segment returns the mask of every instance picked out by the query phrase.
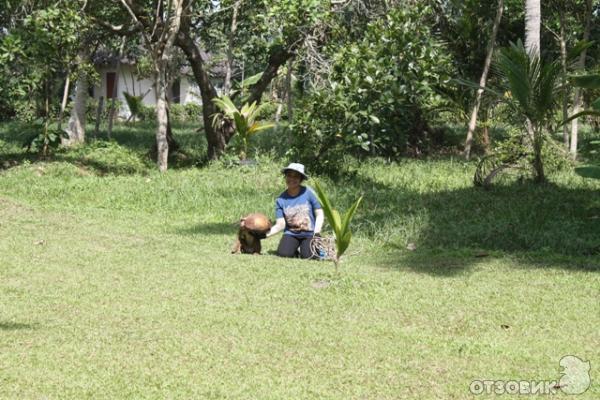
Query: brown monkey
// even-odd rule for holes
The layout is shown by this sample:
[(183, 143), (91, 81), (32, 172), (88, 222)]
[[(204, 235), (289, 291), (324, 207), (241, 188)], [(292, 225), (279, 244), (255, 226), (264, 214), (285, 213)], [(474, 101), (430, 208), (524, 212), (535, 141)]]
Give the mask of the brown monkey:
[(260, 239), (265, 237), (266, 233), (270, 230), (272, 225), (268, 218), (264, 214), (258, 213), (254, 213), (240, 219), (240, 227), (238, 231), (237, 239), (232, 249), (232, 253), (260, 254), (261, 250), (261, 244)]

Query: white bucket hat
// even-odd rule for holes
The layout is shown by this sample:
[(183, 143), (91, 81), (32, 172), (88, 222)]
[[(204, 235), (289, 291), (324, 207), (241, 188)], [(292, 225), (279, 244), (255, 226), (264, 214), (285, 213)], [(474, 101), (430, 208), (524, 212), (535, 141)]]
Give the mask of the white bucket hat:
[(305, 180), (309, 179), (308, 175), (305, 172), (305, 168), (303, 164), (297, 163), (290, 163), (288, 166), (282, 169), (282, 173), (284, 174), (288, 171), (294, 171), (299, 173)]

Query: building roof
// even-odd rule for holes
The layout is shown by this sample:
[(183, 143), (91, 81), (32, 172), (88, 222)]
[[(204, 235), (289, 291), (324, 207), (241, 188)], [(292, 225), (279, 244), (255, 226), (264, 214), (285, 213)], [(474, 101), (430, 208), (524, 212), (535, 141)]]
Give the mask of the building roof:
[[(105, 48), (99, 48), (94, 54), (92, 58), (93, 64), (97, 66), (116, 67), (118, 58), (118, 54), (115, 52)], [(223, 77), (225, 76), (225, 62), (223, 61), (212, 63), (211, 61), (213, 58), (212, 54), (204, 51), (200, 50), (202, 59), (211, 66), (210, 73), (212, 76)], [(137, 62), (139, 55), (147, 51), (139, 46), (139, 54), (135, 55), (129, 54), (121, 58), (120, 63), (123, 65), (127, 65), (134, 66)], [(182, 66), (180, 72), (186, 75), (191, 75), (192, 73), (191, 67), (187, 63)]]

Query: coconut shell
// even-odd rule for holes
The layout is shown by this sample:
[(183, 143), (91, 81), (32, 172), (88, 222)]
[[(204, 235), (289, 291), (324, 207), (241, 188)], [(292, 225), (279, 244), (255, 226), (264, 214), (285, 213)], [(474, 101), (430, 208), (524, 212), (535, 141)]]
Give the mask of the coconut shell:
[(250, 231), (257, 233), (266, 233), (270, 230), (272, 226), (271, 222), (265, 214), (259, 213), (252, 213), (242, 218), (240, 222), (242, 227), (246, 228)]

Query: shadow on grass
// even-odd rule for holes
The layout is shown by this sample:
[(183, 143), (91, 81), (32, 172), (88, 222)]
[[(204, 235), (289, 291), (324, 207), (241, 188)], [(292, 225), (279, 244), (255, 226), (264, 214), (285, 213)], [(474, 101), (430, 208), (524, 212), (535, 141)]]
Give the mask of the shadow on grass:
[(491, 257), (486, 253), (473, 251), (466, 249), (459, 254), (455, 251), (440, 249), (433, 250), (420, 248), (410, 251), (396, 244), (391, 244), (387, 247), (394, 250), (388, 253), (386, 257), (376, 258), (374, 263), (378, 266), (388, 268), (400, 270), (407, 269), (421, 273), (442, 277), (450, 277), (463, 275), (479, 263), (489, 261)]
[(0, 153), (0, 171), (10, 169), (21, 165), (25, 162), (34, 163), (40, 159), (34, 154), (23, 151), (24, 152), (14, 152)]
[[(364, 194), (364, 200), (352, 223), (355, 234), (383, 247), (385, 253), (380, 263), (377, 256), (374, 261), (391, 268), (407, 268), (432, 275), (451, 276), (467, 272), (476, 265), (500, 258), (519, 260), (513, 264), (536, 268), (545, 267), (591, 271), (600, 271), (600, 191), (593, 185), (573, 185), (566, 183), (537, 185), (529, 182), (500, 184), (488, 190), (467, 186), (448, 190), (446, 180), (423, 177), (429, 181), (421, 187), (412, 183), (383, 183), (359, 173), (350, 179), (335, 185), (335, 204), (344, 211), (360, 193)], [(233, 238), (237, 232), (236, 222), (229, 223), (198, 223), (177, 232), (182, 234), (229, 235)], [(414, 252), (407, 249), (409, 244), (415, 245)]]
[(600, 166), (589, 165), (587, 166), (579, 167), (575, 169), (575, 172), (580, 176), (586, 178), (596, 179), (600, 179)]
[[(101, 131), (95, 138), (93, 128), (88, 127), (86, 144), (67, 149), (61, 148), (42, 159), (36, 154), (28, 153), (23, 146), (25, 139), (41, 128), (23, 123), (4, 123), (0, 127), (0, 170), (12, 168), (21, 165), (26, 161), (31, 163), (42, 162), (67, 162), (101, 175), (107, 174), (122, 175), (146, 173), (156, 169), (155, 160), (156, 156), (151, 153), (155, 142), (155, 123), (145, 122), (116, 124), (112, 134), (112, 140), (108, 140), (106, 131)], [(188, 123), (174, 124), (173, 130), (175, 139), (180, 146), (180, 150), (169, 155), (169, 168), (176, 169), (200, 166), (206, 157), (205, 152), (206, 147), (205, 140), (197, 130), (194, 124)], [(6, 143), (2, 149), (2, 142)]]
[(460, 251), (442, 249), (418, 249), (413, 251), (397, 248), (396, 252), (389, 254), (387, 258), (374, 261), (378, 266), (401, 270), (405, 269), (440, 277), (452, 277), (467, 274), (480, 264), (490, 263), (499, 260), (510, 265), (514, 268), (530, 269), (535, 268), (547, 268), (575, 271), (600, 272), (600, 257), (579, 257), (563, 256), (545, 252), (533, 252), (519, 251), (507, 252), (497, 251), (489, 253), (475, 249), (465, 248)]
[(484, 259), (513, 256), (525, 265), (596, 271), (600, 270), (600, 191), (585, 187), (567, 187), (550, 183), (541, 185), (525, 182), (497, 186), (487, 191), (472, 186), (450, 190), (425, 190), (421, 193), (399, 187), (391, 187), (359, 176), (361, 183), (351, 189), (350, 198), (360, 192), (364, 193), (364, 200), (353, 224), (357, 233), (373, 239), (383, 239), (385, 247), (393, 250), (394, 257), (384, 262), (391, 266), (403, 265), (424, 273), (449, 276), (464, 272)]
[(9, 322), (1, 322), (0, 320), (0, 331), (4, 331), (25, 330), (32, 330), (37, 329), (37, 324), (28, 324)]
[(231, 235), (232, 241), (238, 230), (238, 223), (228, 223), (224, 222), (222, 223), (209, 223), (199, 224), (186, 228), (176, 230), (178, 234), (198, 235)]

